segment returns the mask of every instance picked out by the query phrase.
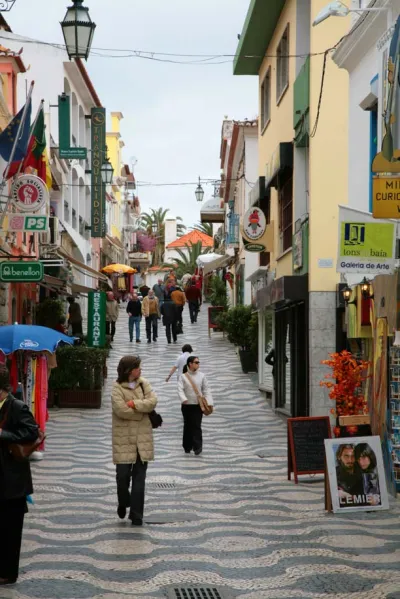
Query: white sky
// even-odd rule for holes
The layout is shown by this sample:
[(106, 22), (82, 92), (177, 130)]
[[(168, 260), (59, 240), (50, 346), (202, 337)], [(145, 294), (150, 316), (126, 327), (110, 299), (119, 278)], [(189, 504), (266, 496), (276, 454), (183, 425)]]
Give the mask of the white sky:
[[(196, 182), (199, 175), (203, 178), (216, 178), (220, 176), (219, 153), (221, 127), (224, 116), (240, 120), (257, 116), (257, 77), (233, 77), (231, 63), (210, 66), (182, 65), (163, 63), (137, 58), (107, 58), (91, 56), (87, 68), (100, 98), (107, 111), (121, 111), (124, 116), (121, 126), (122, 138), (125, 142), (124, 161), (129, 164), (136, 158), (135, 175), (137, 180), (157, 183)], [(170, 53), (205, 54), (234, 54), (238, 43), (237, 34), (241, 32), (250, 0), (85, 0), (84, 5), (89, 7), (91, 18), (97, 25), (93, 44), (94, 48), (141, 50)], [(69, 0), (16, 0), (11, 12), (3, 13), (14, 33), (51, 42), (62, 42), (62, 35), (59, 23), (64, 17)], [(182, 216), (186, 225), (190, 226), (199, 220), (200, 205), (194, 199), (195, 186), (138, 188), (138, 193), (143, 211), (161, 206), (170, 209), (170, 214)], [(210, 198), (213, 190), (211, 186), (205, 186), (205, 201)]]

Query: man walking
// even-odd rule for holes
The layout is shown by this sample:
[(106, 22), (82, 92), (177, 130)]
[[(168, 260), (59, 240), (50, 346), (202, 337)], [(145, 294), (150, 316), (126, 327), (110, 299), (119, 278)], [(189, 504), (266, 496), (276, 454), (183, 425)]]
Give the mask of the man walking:
[(158, 279), (158, 283), (157, 283), (153, 286), (153, 290), (156, 297), (158, 300), (160, 308), (164, 300), (164, 286), (163, 281), (162, 279)]
[(153, 290), (150, 290), (147, 296), (143, 299), (142, 306), (142, 314), (145, 318), (146, 328), (147, 342), (151, 344), (151, 337), (153, 332), (153, 341), (156, 342), (158, 335), (158, 320), (160, 317), (160, 312), (158, 300), (155, 296)]
[(118, 303), (115, 299), (113, 292), (107, 292), (106, 311), (106, 335), (111, 337), (111, 341), (113, 343), (116, 329), (116, 322), (118, 318), (119, 314), (119, 307)]
[(177, 308), (177, 330), (178, 334), (183, 334), (183, 313), (184, 307), (186, 303), (186, 295), (179, 286), (171, 293), (171, 298)]
[(142, 316), (142, 308), (141, 303), (138, 297), (137, 293), (133, 293), (132, 299), (128, 303), (127, 308), (127, 312), (129, 316), (129, 322), (128, 324), (129, 328), (129, 332), (130, 342), (134, 341), (133, 340), (133, 332), (134, 326), (136, 331), (136, 343), (140, 343), (140, 324)]
[(163, 317), (163, 324), (166, 328), (166, 336), (169, 345), (171, 342), (171, 335), (172, 333), (172, 338), (175, 344), (177, 341), (177, 321), (178, 319), (177, 308), (173, 301), (171, 300), (170, 296), (166, 296), (163, 304), (161, 307), (161, 313)]
[(69, 307), (68, 316), (69, 314), (68, 321), (68, 326), (71, 327), (71, 332), (72, 336), (78, 336), (83, 334), (82, 323), (82, 318), (81, 309), (79, 303), (78, 304), (72, 296), (68, 298)]
[(195, 283), (192, 278), (192, 283), (186, 290), (185, 294), (189, 304), (190, 319), (192, 324), (197, 322), (198, 313), (202, 302), (202, 297), (201, 290), (197, 287)]

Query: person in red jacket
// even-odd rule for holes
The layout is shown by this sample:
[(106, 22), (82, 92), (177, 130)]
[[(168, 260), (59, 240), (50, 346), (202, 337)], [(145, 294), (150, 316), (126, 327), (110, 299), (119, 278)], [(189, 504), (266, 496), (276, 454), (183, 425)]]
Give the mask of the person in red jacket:
[(197, 322), (197, 318), (198, 314), (202, 301), (202, 297), (201, 290), (197, 287), (195, 282), (192, 281), (192, 284), (186, 288), (185, 294), (189, 305), (190, 319), (192, 324)]

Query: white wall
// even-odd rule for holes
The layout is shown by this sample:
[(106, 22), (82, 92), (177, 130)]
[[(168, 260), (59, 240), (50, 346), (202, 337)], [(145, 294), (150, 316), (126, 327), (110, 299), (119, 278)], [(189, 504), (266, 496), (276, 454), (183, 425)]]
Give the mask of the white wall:
[[(243, 215), (250, 207), (249, 196), (252, 186), (248, 183), (255, 183), (258, 178), (258, 135), (245, 135), (245, 186), (244, 193), (245, 199)], [(259, 254), (251, 252), (244, 252), (245, 256), (245, 264), (244, 275), (245, 279), (258, 269), (259, 265)], [(251, 282), (245, 282), (244, 297), (244, 302), (247, 306), (251, 304)]]
[(177, 222), (175, 217), (167, 217), (164, 222), (165, 230), (164, 236), (165, 242), (165, 247), (166, 247), (171, 243), (177, 239)]
[[(182, 258), (175, 248), (171, 248), (171, 249), (166, 248), (165, 250), (164, 261), (165, 262), (167, 263), (172, 262), (176, 259), (182, 259)], [(188, 256), (188, 251), (186, 247), (182, 247), (184, 248), (178, 248), (185, 254), (183, 255)]]

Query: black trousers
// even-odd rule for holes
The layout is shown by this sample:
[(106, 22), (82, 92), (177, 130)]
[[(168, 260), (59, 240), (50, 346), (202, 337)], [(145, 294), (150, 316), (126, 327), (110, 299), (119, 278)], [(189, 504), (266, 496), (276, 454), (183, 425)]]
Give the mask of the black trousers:
[[(145, 482), (148, 462), (143, 462), (138, 454), (136, 463), (132, 464), (116, 464), (116, 470), (117, 492), (119, 506), (130, 509), (129, 516), (130, 520), (137, 519), (143, 519), (145, 491)], [(130, 483), (132, 479), (132, 486), (130, 492)]]
[(183, 430), (183, 447), (186, 452), (200, 450), (202, 449), (202, 431), (201, 427), (203, 414), (199, 405), (182, 404), (182, 411), (184, 423)]
[(178, 326), (180, 325), (181, 329), (183, 326), (183, 314), (184, 306), (179, 306), (177, 307), (178, 321)]
[(177, 341), (177, 322), (172, 322), (174, 323), (170, 323), (166, 324), (166, 336), (169, 344), (171, 341), (171, 334), (172, 332), (172, 337), (174, 342)]
[(115, 335), (116, 329), (116, 322), (114, 322), (106, 321), (106, 335), (109, 336), (111, 335), (112, 340), (113, 339)]
[(194, 302), (189, 301), (189, 305), (190, 319), (193, 324), (195, 321), (196, 323), (199, 310), (199, 305), (198, 301)]
[(0, 543), (0, 578), (14, 580), (18, 579), (20, 554), (24, 516), (27, 510), (26, 501), (24, 497), (11, 500), (0, 500), (0, 539), (3, 539)]
[(152, 314), (145, 318), (146, 326), (146, 331), (147, 339), (151, 341), (151, 334), (153, 331), (153, 340), (156, 340), (158, 336), (158, 318), (157, 314)]

